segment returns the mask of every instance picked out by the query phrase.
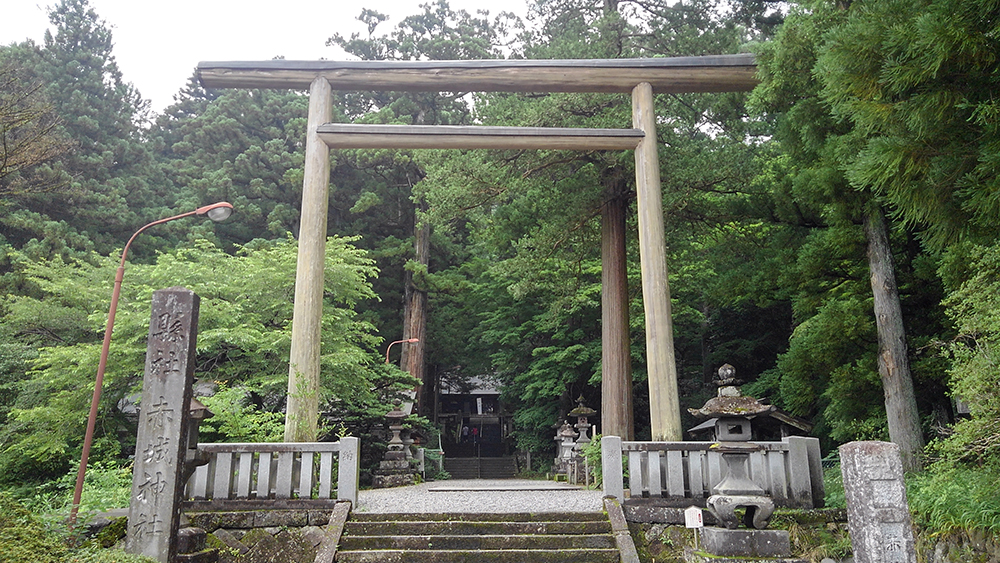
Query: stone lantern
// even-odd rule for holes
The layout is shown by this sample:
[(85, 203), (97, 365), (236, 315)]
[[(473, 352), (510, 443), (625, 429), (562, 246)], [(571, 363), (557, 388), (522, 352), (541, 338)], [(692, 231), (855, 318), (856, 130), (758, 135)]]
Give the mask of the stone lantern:
[(558, 474), (567, 474), (570, 460), (573, 454), (573, 448), (575, 447), (577, 434), (569, 423), (565, 421), (558, 429), (554, 437), (556, 444), (556, 456), (554, 459), (554, 471)]
[(211, 456), (206, 452), (198, 450), (200, 424), (206, 419), (214, 416), (212, 412), (201, 402), (192, 397), (189, 403), (189, 415), (187, 419), (187, 444), (181, 476), (185, 483), (199, 466), (205, 465), (210, 462)]
[(567, 416), (577, 418), (577, 422), (574, 426), (579, 433), (574, 450), (578, 451), (582, 451), (591, 440), (589, 433), (589, 429), (593, 426), (588, 422), (588, 418), (596, 415), (597, 411), (584, 405), (584, 399), (581, 395), (577, 401), (577, 407), (570, 411)]
[(717, 396), (707, 401), (701, 409), (687, 409), (696, 418), (714, 418), (716, 443), (711, 450), (720, 452), (725, 471), (724, 477), (713, 489), (713, 493), (707, 501), (708, 508), (722, 525), (730, 529), (738, 528), (740, 521), (736, 513), (736, 508), (744, 508), (743, 524), (749, 528), (762, 529), (766, 527), (774, 510), (774, 501), (749, 477), (749, 462), (750, 454), (759, 450), (761, 446), (751, 443), (751, 419), (755, 416), (773, 411), (776, 407), (762, 404), (754, 398), (742, 396), (739, 386), (744, 382), (735, 378), (736, 369), (727, 363), (719, 369), (716, 384), (718, 388)]
[(373, 479), (373, 488), (387, 488), (415, 484), (415, 475), (407, 458), (406, 447), (400, 435), (404, 427), (402, 421), (407, 415), (401, 408), (401, 401), (397, 398), (394, 402), (394, 408), (386, 414), (388, 428), (392, 433), (387, 450)]

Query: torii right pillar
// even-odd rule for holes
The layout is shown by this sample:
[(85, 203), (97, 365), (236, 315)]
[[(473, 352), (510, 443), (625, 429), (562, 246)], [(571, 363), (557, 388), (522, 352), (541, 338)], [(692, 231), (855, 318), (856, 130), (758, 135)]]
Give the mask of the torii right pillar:
[(643, 131), (645, 135), (635, 151), (638, 225), (643, 299), (646, 330), (646, 352), (650, 407), (652, 441), (678, 441), (682, 439), (677, 374), (672, 329), (670, 293), (669, 289), (656, 132), (656, 116), (652, 86), (648, 83), (641, 83), (632, 90), (633, 127)]

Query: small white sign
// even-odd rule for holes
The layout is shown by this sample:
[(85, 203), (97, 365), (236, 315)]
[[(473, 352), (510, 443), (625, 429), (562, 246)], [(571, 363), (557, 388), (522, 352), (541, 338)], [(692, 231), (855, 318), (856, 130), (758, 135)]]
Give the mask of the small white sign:
[(695, 506), (691, 506), (684, 511), (685, 521), (686, 528), (700, 528), (704, 526), (702, 509)]

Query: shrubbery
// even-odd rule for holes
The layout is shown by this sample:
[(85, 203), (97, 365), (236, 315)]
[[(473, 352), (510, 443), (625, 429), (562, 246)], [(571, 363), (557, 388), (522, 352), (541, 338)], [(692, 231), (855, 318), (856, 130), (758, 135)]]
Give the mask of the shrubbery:
[(117, 549), (102, 549), (98, 547), (88, 547), (74, 548), (66, 545), (65, 540), (69, 536), (63, 529), (49, 529), (42, 520), (8, 494), (0, 492), (0, 563), (150, 563), (150, 558), (127, 554)]

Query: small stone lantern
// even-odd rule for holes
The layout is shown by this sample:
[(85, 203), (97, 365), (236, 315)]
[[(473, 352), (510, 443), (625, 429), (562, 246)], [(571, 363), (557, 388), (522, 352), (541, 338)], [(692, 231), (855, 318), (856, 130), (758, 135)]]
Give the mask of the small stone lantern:
[(564, 422), (557, 434), (559, 441), (559, 448), (558, 455), (560, 460), (567, 460), (571, 458), (576, 442), (577, 434), (568, 422)]
[(187, 444), (184, 462), (182, 468), (182, 478), (184, 482), (188, 480), (198, 466), (207, 465), (212, 457), (206, 452), (198, 450), (200, 425), (204, 420), (214, 416), (212, 412), (201, 402), (192, 397), (189, 404), (189, 415), (187, 421)]
[(415, 475), (407, 458), (406, 447), (400, 435), (404, 427), (402, 421), (407, 415), (401, 408), (402, 401), (397, 398), (394, 402), (394, 408), (386, 414), (388, 428), (392, 433), (387, 450), (373, 478), (373, 488), (387, 488), (415, 484)]
[(578, 451), (582, 451), (591, 440), (589, 433), (589, 429), (593, 426), (588, 422), (588, 418), (596, 415), (597, 411), (585, 405), (583, 396), (580, 396), (577, 401), (577, 407), (570, 411), (566, 416), (577, 417), (577, 422), (574, 426), (579, 433), (574, 450)]

